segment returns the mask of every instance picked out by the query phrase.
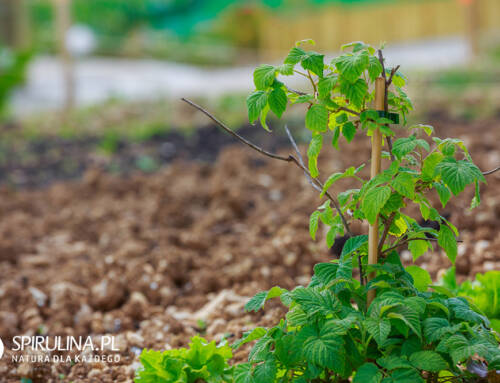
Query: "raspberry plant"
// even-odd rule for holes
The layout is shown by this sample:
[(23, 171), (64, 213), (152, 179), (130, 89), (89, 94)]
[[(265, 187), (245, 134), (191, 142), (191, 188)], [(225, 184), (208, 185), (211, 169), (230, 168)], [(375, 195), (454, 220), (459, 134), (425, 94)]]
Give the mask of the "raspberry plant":
[[(497, 334), (491, 330), (488, 319), (463, 297), (456, 297), (446, 288), (432, 285), (427, 271), (413, 265), (404, 269), (397, 250), (406, 245), (416, 259), (437, 245), (442, 248), (453, 263), (457, 255), (458, 229), (441, 214), (428, 197), (435, 190), (443, 207), (470, 184), (476, 187), (471, 209), (480, 203), (479, 186), (486, 178), (474, 163), (464, 143), (459, 139), (435, 137), (430, 125), (407, 125), (406, 118), (413, 105), (403, 89), (406, 80), (397, 67), (387, 70), (381, 51), (360, 42), (344, 45), (342, 54), (327, 64), (322, 54), (305, 50), (301, 41), (292, 49), (281, 66), (261, 65), (254, 72), (255, 91), (246, 98), (250, 122), (259, 120), (264, 128), (270, 130), (265, 120), (270, 111), (280, 119), (290, 104), (303, 104), (306, 110), (305, 127), (311, 132), (307, 167), (291, 134), (287, 131), (296, 153), (286, 156), (270, 153), (247, 141), (202, 108), (186, 100), (239, 140), (268, 157), (293, 163), (303, 171), (325, 201), (310, 216), (310, 235), (315, 239), (320, 223), (327, 228), (326, 242), (330, 248), (339, 236), (348, 236), (338, 259), (316, 265), (310, 284), (289, 291), (277, 286), (256, 295), (244, 306), (248, 312), (262, 309), (267, 300), (279, 297), (288, 310), (286, 316), (273, 328), (257, 327), (235, 342), (233, 348), (255, 341), (247, 362), (234, 366), (231, 378), (208, 378), (204, 381), (233, 381), (239, 383), (268, 383), (345, 382), (364, 383), (473, 382), (495, 377), (500, 365), (500, 354)], [(388, 164), (384, 170), (368, 179), (360, 177), (363, 166), (349, 168), (330, 175), (324, 183), (319, 180), (318, 157), (327, 139), (338, 151), (355, 139), (375, 138), (382, 137), (386, 150), (383, 154)], [(371, 265), (368, 260), (368, 235), (353, 235), (349, 225), (355, 220), (366, 221), (375, 228), (379, 238), (375, 251), (379, 260)], [(282, 78), (296, 73), (310, 81), (310, 92), (297, 91), (284, 84)], [(352, 178), (360, 184), (358, 188), (347, 190), (335, 196), (329, 189), (341, 178)], [(407, 215), (404, 208), (416, 203), (423, 219), (437, 221), (439, 229), (420, 226), (418, 218)], [(378, 111), (371, 106), (376, 97), (384, 102)], [(359, 270), (359, 279), (353, 277), (355, 269)]]

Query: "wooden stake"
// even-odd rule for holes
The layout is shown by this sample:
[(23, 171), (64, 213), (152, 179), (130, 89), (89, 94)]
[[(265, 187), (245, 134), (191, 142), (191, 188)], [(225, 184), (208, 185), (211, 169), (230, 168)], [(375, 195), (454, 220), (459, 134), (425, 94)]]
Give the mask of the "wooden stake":
[(66, 44), (67, 33), (71, 25), (71, 0), (54, 0), (54, 4), (56, 12), (56, 24), (57, 36), (59, 40), (59, 53), (62, 65), (63, 72), (64, 92), (64, 97), (63, 114), (66, 115), (74, 107), (75, 93), (74, 62), (70, 52), (69, 51)]
[[(371, 178), (373, 178), (380, 172), (381, 166), (382, 134), (378, 128), (374, 132), (372, 138), (371, 167)], [(368, 256), (368, 264), (376, 264), (378, 261), (378, 243), (379, 239), (378, 226), (378, 216), (373, 225), (369, 225), (369, 236), (368, 243), (369, 247)], [(381, 77), (376, 79), (375, 86), (375, 110), (384, 111), (385, 97), (385, 79)], [(375, 290), (369, 290), (367, 297), (367, 305), (369, 305), (373, 300), (375, 296)], [(375, 276), (373, 272), (368, 275), (368, 281), (372, 280)]]

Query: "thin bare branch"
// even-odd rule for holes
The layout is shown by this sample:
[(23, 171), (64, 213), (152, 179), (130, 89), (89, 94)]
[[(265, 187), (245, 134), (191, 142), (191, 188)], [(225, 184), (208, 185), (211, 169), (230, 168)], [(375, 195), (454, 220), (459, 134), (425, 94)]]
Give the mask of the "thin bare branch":
[[(209, 112), (192, 101), (182, 97), (182, 100), (203, 113), (208, 117), (217, 125), (230, 134), (238, 140), (261, 154), (271, 158), (287, 162), (293, 162), (303, 171), (310, 182), (316, 190), (323, 190), (323, 184), (317, 179), (312, 177), (309, 171), (305, 166), (299, 151), (299, 159), (298, 159), (292, 155), (286, 157), (271, 153), (263, 149), (247, 140), (232, 130)], [(344, 216), (336, 199), (327, 190), (324, 195), (329, 199), (330, 199), (340, 216), (346, 232), (349, 236), (353, 235), (348, 223)], [(287, 132), (294, 146), (298, 152), (297, 146), (290, 133)]]
[(489, 175), (494, 173), (500, 170), (500, 166), (496, 168), (488, 171), (482, 172), (483, 175)]
[(293, 88), (287, 87), (286, 87), (289, 92), (294, 93), (300, 96), (301, 95), (307, 95), (307, 93), (305, 92), (300, 91), (292, 89)]
[(220, 127), (227, 132), (237, 139), (241, 142), (262, 154), (271, 158), (287, 162), (293, 161), (293, 159), (289, 157), (286, 157), (271, 153), (257, 146), (244, 138), (237, 133), (232, 130), (202, 107), (191, 101), (185, 98), (180, 99), (187, 103), (200, 111), (210, 118), (214, 122)]
[(399, 70), (400, 66), (400, 65), (395, 66), (397, 67), (392, 68), (390, 76), (387, 80), (386, 83), (388, 87), (392, 82), (393, 78), (393, 77), (398, 70)]

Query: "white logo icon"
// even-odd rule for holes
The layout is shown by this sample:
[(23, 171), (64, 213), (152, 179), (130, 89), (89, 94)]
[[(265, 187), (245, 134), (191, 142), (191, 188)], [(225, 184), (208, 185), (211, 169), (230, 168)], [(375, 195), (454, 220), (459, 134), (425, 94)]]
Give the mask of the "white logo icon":
[(4, 346), (2, 341), (0, 338), (0, 359), (2, 358), (4, 351)]

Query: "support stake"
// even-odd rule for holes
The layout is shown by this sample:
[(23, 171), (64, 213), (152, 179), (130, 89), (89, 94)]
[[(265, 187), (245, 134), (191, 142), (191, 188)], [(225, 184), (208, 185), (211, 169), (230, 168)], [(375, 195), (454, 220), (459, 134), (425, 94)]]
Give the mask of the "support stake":
[[(371, 167), (371, 178), (374, 178), (380, 171), (381, 165), (382, 135), (378, 127), (374, 132), (372, 138)], [(378, 226), (378, 216), (373, 225), (369, 225), (369, 236), (368, 243), (369, 247), (368, 252), (368, 264), (376, 264), (378, 261), (378, 243), (379, 239)], [(380, 77), (376, 79), (375, 86), (375, 109), (379, 111), (384, 111), (385, 97), (385, 88), (386, 84), (384, 78)], [(367, 299), (367, 306), (369, 306), (375, 297), (375, 290), (368, 290)], [(368, 281), (372, 280), (375, 276), (373, 272), (368, 275)]]

